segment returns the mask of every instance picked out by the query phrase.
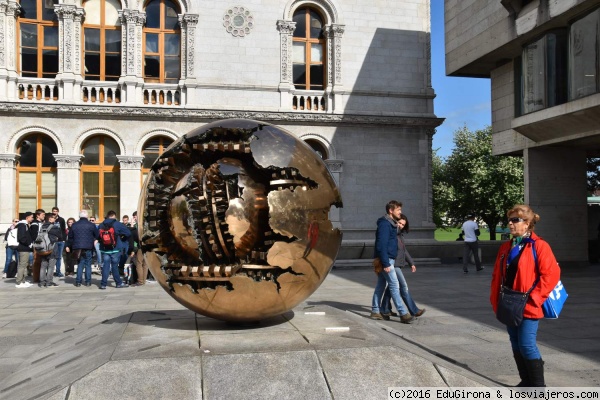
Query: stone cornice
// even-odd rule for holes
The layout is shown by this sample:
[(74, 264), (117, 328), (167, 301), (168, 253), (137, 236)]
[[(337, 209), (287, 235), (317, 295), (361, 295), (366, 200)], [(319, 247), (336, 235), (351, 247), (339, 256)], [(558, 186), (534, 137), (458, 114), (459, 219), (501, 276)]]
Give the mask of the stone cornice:
[(386, 125), (426, 127), (434, 128), (440, 125), (444, 120), (443, 118), (429, 117), (358, 115), (354, 114), (333, 114), (311, 113), (254, 111), (216, 110), (173, 108), (127, 107), (123, 106), (113, 107), (106, 107), (79, 105), (62, 105), (0, 102), (0, 115), (18, 116), (34, 114), (62, 118), (66, 116), (72, 116), (96, 118), (102, 118), (158, 120), (172, 119), (183, 121), (196, 121), (200, 122), (231, 118), (243, 118), (276, 123), (290, 123), (324, 125), (330, 124), (341, 125)]
[(57, 167), (63, 169), (78, 169), (80, 166), (84, 156), (80, 154), (70, 155), (52, 154), (57, 162)]
[(16, 167), (16, 163), (20, 157), (20, 155), (18, 154), (11, 153), (5, 154), (7, 153), (3, 154), (0, 154), (0, 168), (14, 168)]
[(143, 156), (120, 155), (118, 155), (117, 158), (120, 164), (120, 168), (123, 170), (141, 170), (142, 162), (144, 158)]

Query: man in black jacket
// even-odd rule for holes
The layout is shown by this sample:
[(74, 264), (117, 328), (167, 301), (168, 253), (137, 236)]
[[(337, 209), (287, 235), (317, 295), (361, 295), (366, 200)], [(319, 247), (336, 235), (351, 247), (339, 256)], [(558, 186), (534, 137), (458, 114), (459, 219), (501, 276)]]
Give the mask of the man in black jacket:
[(24, 218), (17, 226), (17, 235), (18, 245), (17, 250), (19, 254), (19, 261), (16, 278), (16, 288), (26, 288), (32, 286), (32, 285), (24, 279), (26, 275), (31, 253), (33, 252), (32, 246), (33, 240), (30, 230), (30, 226), (34, 218), (34, 214), (31, 212), (27, 212), (24, 214)]
[(55, 276), (60, 277), (65, 276), (61, 273), (62, 257), (63, 251), (65, 246), (66, 236), (66, 223), (64, 219), (59, 214), (59, 208), (55, 206), (52, 209), (52, 213), (56, 215), (56, 223), (58, 223), (60, 227), (62, 236), (60, 241), (55, 244), (55, 247), (58, 247), (59, 255), (56, 261), (56, 265)]
[(47, 230), (50, 243), (55, 245), (50, 253), (37, 253), (37, 257), (40, 258), (41, 262), (39, 287), (48, 287), (59, 286), (53, 280), (54, 270), (59, 254), (62, 255), (62, 248), (59, 249), (58, 243), (62, 240), (63, 236), (60, 226), (56, 221), (56, 214), (51, 213), (46, 215), (46, 221), (42, 226), (40, 232), (45, 229)]

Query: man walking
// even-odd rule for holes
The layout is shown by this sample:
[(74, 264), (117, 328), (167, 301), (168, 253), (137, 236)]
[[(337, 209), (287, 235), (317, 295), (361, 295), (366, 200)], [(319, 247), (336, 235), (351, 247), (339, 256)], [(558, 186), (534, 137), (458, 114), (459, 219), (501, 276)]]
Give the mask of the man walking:
[(469, 214), (466, 221), (462, 224), (462, 230), (464, 234), (463, 268), (463, 273), (468, 274), (468, 265), (471, 253), (472, 253), (475, 261), (477, 271), (480, 271), (484, 269), (481, 265), (478, 248), (478, 237), (480, 233), (478, 225), (475, 221), (475, 215)]
[(18, 244), (17, 249), (19, 256), (18, 268), (16, 278), (16, 288), (26, 288), (32, 286), (32, 285), (24, 279), (27, 273), (27, 267), (33, 250), (32, 245), (34, 240), (29, 229), (34, 218), (34, 214), (31, 212), (25, 212), (24, 218), (17, 226), (17, 236)]
[(46, 221), (42, 226), (40, 232), (46, 231), (48, 236), (49, 242), (53, 246), (50, 252), (38, 252), (36, 256), (40, 259), (41, 264), (40, 273), (40, 277), (38, 285), (40, 287), (52, 287), (59, 286), (53, 280), (55, 267), (59, 254), (62, 254), (62, 249), (60, 249), (60, 253), (57, 245), (63, 237), (60, 226), (56, 221), (56, 214), (51, 213), (46, 215)]
[(72, 256), (78, 265), (77, 270), (75, 287), (80, 287), (82, 280), (82, 274), (85, 269), (85, 286), (91, 286), (91, 260), (95, 242), (98, 238), (98, 231), (93, 223), (88, 220), (88, 214), (87, 210), (81, 210), (79, 214), (80, 219), (72, 225), (67, 237), (66, 252), (73, 252)]
[(108, 278), (111, 271), (116, 284), (116, 288), (124, 288), (129, 286), (121, 280), (118, 267), (122, 252), (128, 248), (128, 239), (131, 234), (129, 229), (120, 222), (116, 220), (116, 212), (112, 210), (107, 213), (106, 218), (99, 226), (100, 246), (100, 250), (103, 256), (102, 273), (101, 283), (99, 288), (103, 290), (106, 289)]
[(394, 268), (394, 264), (398, 254), (398, 220), (400, 219), (402, 210), (402, 203), (392, 200), (386, 206), (386, 214), (377, 220), (377, 226), (375, 248), (375, 257), (379, 259), (384, 269), (379, 274), (372, 301), (372, 309), (371, 318), (376, 319), (384, 319), (380, 312), (380, 307), (383, 294), (386, 287), (386, 282), (389, 287), (392, 300), (400, 316), (401, 323), (411, 324), (415, 318), (408, 313), (400, 297), (399, 281)]

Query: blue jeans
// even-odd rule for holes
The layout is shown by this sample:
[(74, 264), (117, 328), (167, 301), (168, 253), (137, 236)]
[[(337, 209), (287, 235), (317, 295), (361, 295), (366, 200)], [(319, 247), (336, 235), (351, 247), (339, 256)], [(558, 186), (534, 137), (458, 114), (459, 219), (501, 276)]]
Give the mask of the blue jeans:
[(97, 260), (98, 267), (102, 268), (102, 261), (103, 259), (102, 254), (99, 247), (100, 246), (98, 242), (95, 243), (95, 248)]
[(121, 250), (117, 252), (111, 253), (102, 252), (103, 258), (102, 270), (101, 287), (106, 287), (108, 278), (111, 272), (117, 286), (123, 285), (119, 272), (118, 267), (121, 254)]
[(58, 256), (56, 260), (55, 271), (58, 276), (62, 275), (60, 269), (62, 261), (62, 257), (63, 251), (65, 247), (65, 242), (58, 242), (55, 244), (55, 248), (56, 246), (58, 252)]
[(6, 259), (5, 266), (3, 272), (4, 273), (6, 274), (8, 272), (8, 268), (11, 261), (14, 258), (18, 265), (19, 257), (19, 255), (17, 250), (12, 248), (8, 246), (6, 246)]
[(390, 259), (389, 261), (391, 268), (389, 273), (384, 270), (378, 275), (378, 279), (372, 301), (372, 313), (379, 313), (379, 309), (384, 292), (387, 284), (390, 290), (391, 297), (400, 316), (407, 314), (407, 312), (400, 297), (399, 283), (394, 266), (395, 259)]
[[(408, 286), (404, 276), (401, 268), (395, 267), (397, 278), (399, 282), (400, 288), (400, 295), (402, 299), (407, 307), (410, 314), (414, 316), (419, 312), (419, 309), (412, 298), (409, 292)], [(381, 308), (381, 312), (387, 314), (391, 313), (391, 297), (389, 287), (385, 291), (382, 302)]]
[(541, 359), (541, 355), (538, 349), (536, 342), (537, 333), (539, 321), (538, 319), (534, 319), (524, 318), (520, 326), (516, 327), (507, 327), (507, 332), (508, 332), (513, 352), (520, 352), (525, 360)]
[(91, 284), (91, 268), (92, 250), (87, 250), (83, 249), (85, 250), (81, 250), (81, 256), (78, 262), (78, 265), (76, 279), (76, 284), (81, 284), (82, 280), (82, 274), (85, 269), (85, 284)]

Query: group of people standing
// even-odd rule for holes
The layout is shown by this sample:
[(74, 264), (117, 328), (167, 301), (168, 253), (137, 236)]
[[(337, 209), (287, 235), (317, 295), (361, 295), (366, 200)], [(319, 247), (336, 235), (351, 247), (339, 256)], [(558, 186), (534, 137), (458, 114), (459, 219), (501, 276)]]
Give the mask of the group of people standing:
[[(65, 259), (65, 275), (73, 275), (76, 266), (75, 286), (91, 286), (92, 264), (92, 257), (96, 255), (101, 271), (100, 289), (107, 289), (109, 275), (112, 274), (118, 289), (128, 287), (130, 278), (137, 275), (136, 279), (131, 281), (132, 286), (140, 286), (146, 283), (148, 269), (138, 244), (139, 240), (137, 229), (137, 211), (132, 214), (133, 222), (129, 224), (129, 217), (123, 216), (123, 222), (118, 222), (116, 213), (112, 210), (107, 213), (105, 220), (97, 225), (95, 217), (89, 217), (87, 210), (80, 210), (79, 221), (69, 217), (66, 222), (59, 214), (59, 209), (55, 206), (49, 214), (39, 208), (35, 213), (26, 212), (22, 221), (15, 219), (5, 235), (6, 247), (6, 260), (2, 278), (6, 278), (13, 258), (17, 259), (16, 288), (26, 288), (33, 285), (26, 280), (28, 266), (40, 265), (38, 287), (58, 286), (53, 277), (63, 277), (61, 270), (63, 255)], [(34, 250), (34, 242), (42, 230), (47, 231), (47, 235), (52, 247), (49, 251)], [(112, 236), (112, 242), (107, 244), (100, 238), (102, 231)], [(133, 274), (126, 273), (124, 282), (118, 268), (123, 265), (125, 271), (133, 271)], [(135, 269), (129, 267), (133, 264)], [(36, 275), (34, 270), (34, 281)]]
[[(518, 204), (507, 212), (507, 224), (512, 237), (500, 246), (494, 265), (490, 289), (490, 300), (494, 313), (496, 313), (502, 287), (525, 293), (530, 290), (520, 325), (506, 327), (520, 380), (517, 387), (545, 387), (544, 364), (536, 342), (539, 322), (544, 317), (542, 306), (560, 280), (560, 268), (548, 243), (534, 233), (535, 224), (541, 219), (528, 205)], [(392, 315), (390, 298), (394, 304), (400, 317), (400, 322), (409, 324), (426, 312), (424, 308), (418, 308), (411, 297), (401, 267), (410, 266), (413, 273), (417, 270), (405, 246), (404, 235), (409, 229), (408, 219), (402, 212), (402, 202), (390, 201), (386, 206), (386, 214), (377, 220), (375, 247), (375, 265), (381, 264), (381, 271), (377, 271), (377, 282), (373, 296), (371, 318), (381, 320), (389, 320)], [(477, 245), (479, 230), (474, 215), (469, 215), (462, 227), (465, 235), (465, 242), (463, 262), (463, 273), (468, 273), (467, 264), (472, 252), (478, 272), (484, 269), (479, 258)]]

